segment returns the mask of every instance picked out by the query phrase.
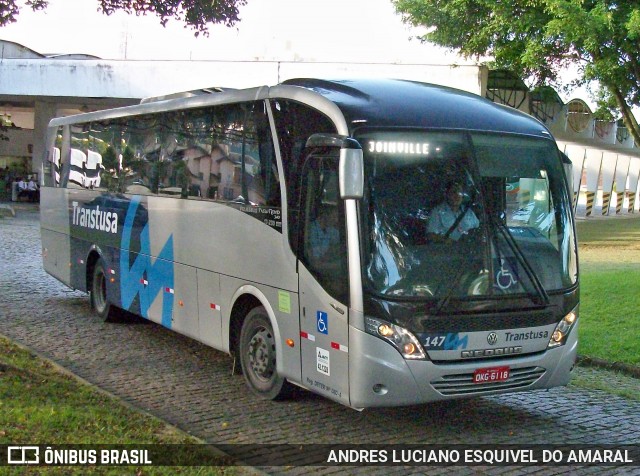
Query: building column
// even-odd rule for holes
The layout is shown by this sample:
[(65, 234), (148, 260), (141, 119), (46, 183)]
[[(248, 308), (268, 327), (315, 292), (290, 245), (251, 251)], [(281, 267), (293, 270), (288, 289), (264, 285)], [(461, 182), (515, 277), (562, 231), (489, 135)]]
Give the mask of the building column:
[(35, 101), (34, 118), (33, 146), (32, 159), (32, 171), (38, 173), (39, 180), (42, 180), (42, 166), (43, 162), (46, 158), (46, 134), (49, 121), (56, 116), (56, 111), (57, 107), (55, 103), (40, 101)]

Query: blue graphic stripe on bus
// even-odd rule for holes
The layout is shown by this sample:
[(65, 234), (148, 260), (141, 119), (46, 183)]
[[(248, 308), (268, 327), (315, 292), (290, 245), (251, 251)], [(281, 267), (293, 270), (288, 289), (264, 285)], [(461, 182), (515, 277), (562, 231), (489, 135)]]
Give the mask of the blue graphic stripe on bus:
[(160, 293), (165, 288), (174, 288), (173, 249), (173, 235), (170, 236), (152, 265), (151, 258), (151, 251), (148, 220), (140, 234), (140, 251), (130, 267), (130, 246), (134, 221), (141, 199), (139, 195), (132, 199), (128, 209), (123, 230), (120, 256), (121, 278), (121, 298), (123, 307), (128, 310), (138, 295), (140, 306), (140, 313), (143, 317), (148, 318), (148, 311), (159, 293), (162, 297), (162, 325), (171, 328), (174, 295), (170, 293)]

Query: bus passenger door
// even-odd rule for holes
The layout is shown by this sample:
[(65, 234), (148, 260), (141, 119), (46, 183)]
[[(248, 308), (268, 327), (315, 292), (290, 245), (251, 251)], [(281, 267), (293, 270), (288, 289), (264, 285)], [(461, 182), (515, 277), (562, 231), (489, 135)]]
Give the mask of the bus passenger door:
[(339, 197), (338, 186), (338, 156), (316, 156), (312, 155), (307, 158), (302, 174), (298, 249), (299, 262), (298, 267), (299, 284), (302, 374), (302, 384), (329, 398), (349, 404), (348, 334), (348, 308), (346, 304), (348, 297), (348, 284), (344, 203)]

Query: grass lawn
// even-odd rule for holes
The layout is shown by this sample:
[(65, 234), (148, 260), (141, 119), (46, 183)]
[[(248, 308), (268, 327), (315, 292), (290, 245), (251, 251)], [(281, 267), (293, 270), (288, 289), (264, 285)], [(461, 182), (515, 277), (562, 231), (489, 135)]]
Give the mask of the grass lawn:
[(640, 274), (640, 216), (579, 220), (577, 226), (581, 279), (581, 297), (579, 339), (579, 355), (640, 366)]
[(623, 362), (640, 366), (640, 318), (638, 312), (640, 301), (640, 270), (607, 270), (602, 272), (586, 271), (582, 273), (581, 303), (580, 312), (581, 319), (579, 331), (580, 342), (579, 354), (603, 359), (614, 362)]
[[(24, 445), (35, 444), (59, 445), (102, 444), (197, 444), (198, 441), (151, 416), (141, 413), (57, 370), (54, 366), (0, 337), (0, 435), (0, 444)], [(212, 475), (229, 474), (226, 467), (120, 467), (98, 466), (90, 468), (92, 474), (134, 474), (138, 476), (161, 474), (184, 474)], [(61, 468), (41, 466), (36, 468), (12, 467), (11, 474), (61, 474)], [(86, 474), (89, 467), (64, 467), (63, 474)]]

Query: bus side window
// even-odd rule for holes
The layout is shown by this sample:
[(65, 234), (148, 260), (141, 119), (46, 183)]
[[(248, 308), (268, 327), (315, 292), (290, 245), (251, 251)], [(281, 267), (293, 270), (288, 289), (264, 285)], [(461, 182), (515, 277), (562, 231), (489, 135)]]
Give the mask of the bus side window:
[(252, 102), (226, 105), (213, 108), (210, 128), (211, 160), (211, 173), (214, 175), (206, 192), (206, 197), (241, 204), (281, 207), (279, 178), (273, 143), (263, 102)]
[(289, 244), (297, 255), (298, 237), (298, 228), (300, 197), (300, 176), (304, 161), (304, 154), (306, 141), (313, 133), (337, 133), (337, 128), (329, 118), (319, 111), (310, 106), (286, 99), (271, 100), (271, 109), (273, 114), (285, 177), (288, 211)]
[(152, 115), (130, 117), (123, 123), (121, 131), (122, 166), (125, 177), (120, 186), (126, 193), (147, 195), (152, 193), (153, 185), (157, 189), (158, 175), (154, 173), (154, 159), (157, 155), (156, 125), (157, 119)]
[(44, 177), (44, 185), (51, 187), (61, 187), (63, 169), (62, 168), (63, 158), (62, 154), (63, 132), (63, 126), (59, 126), (55, 132), (50, 131), (51, 136), (48, 137), (47, 152), (47, 162), (45, 165), (47, 172)]
[(211, 158), (205, 144), (209, 143), (208, 134), (211, 119), (209, 110), (196, 109), (185, 111), (170, 111), (162, 114), (162, 126), (159, 139), (161, 146), (161, 159), (164, 171), (163, 187), (159, 191), (160, 195), (183, 199), (192, 198), (198, 199), (206, 197), (206, 192), (211, 174), (211, 170), (205, 166), (211, 163)]
[(266, 103), (256, 104), (254, 113), (255, 117), (257, 144), (257, 151), (259, 162), (258, 167), (253, 176), (250, 187), (255, 189), (256, 192), (264, 197), (264, 205), (281, 208), (282, 207), (280, 185), (280, 180), (272, 135), (266, 110)]
[(87, 154), (89, 149), (91, 123), (85, 123), (70, 126), (71, 140), (71, 145), (69, 159), (69, 176), (67, 184), (67, 188), (90, 188), (91, 181), (87, 177)]
[(106, 191), (114, 192), (118, 190), (118, 180), (121, 175), (120, 170), (120, 163), (117, 148), (120, 132), (117, 122), (109, 121), (98, 121), (91, 124), (91, 135), (89, 143), (89, 148), (87, 164), (87, 181), (90, 188)]

